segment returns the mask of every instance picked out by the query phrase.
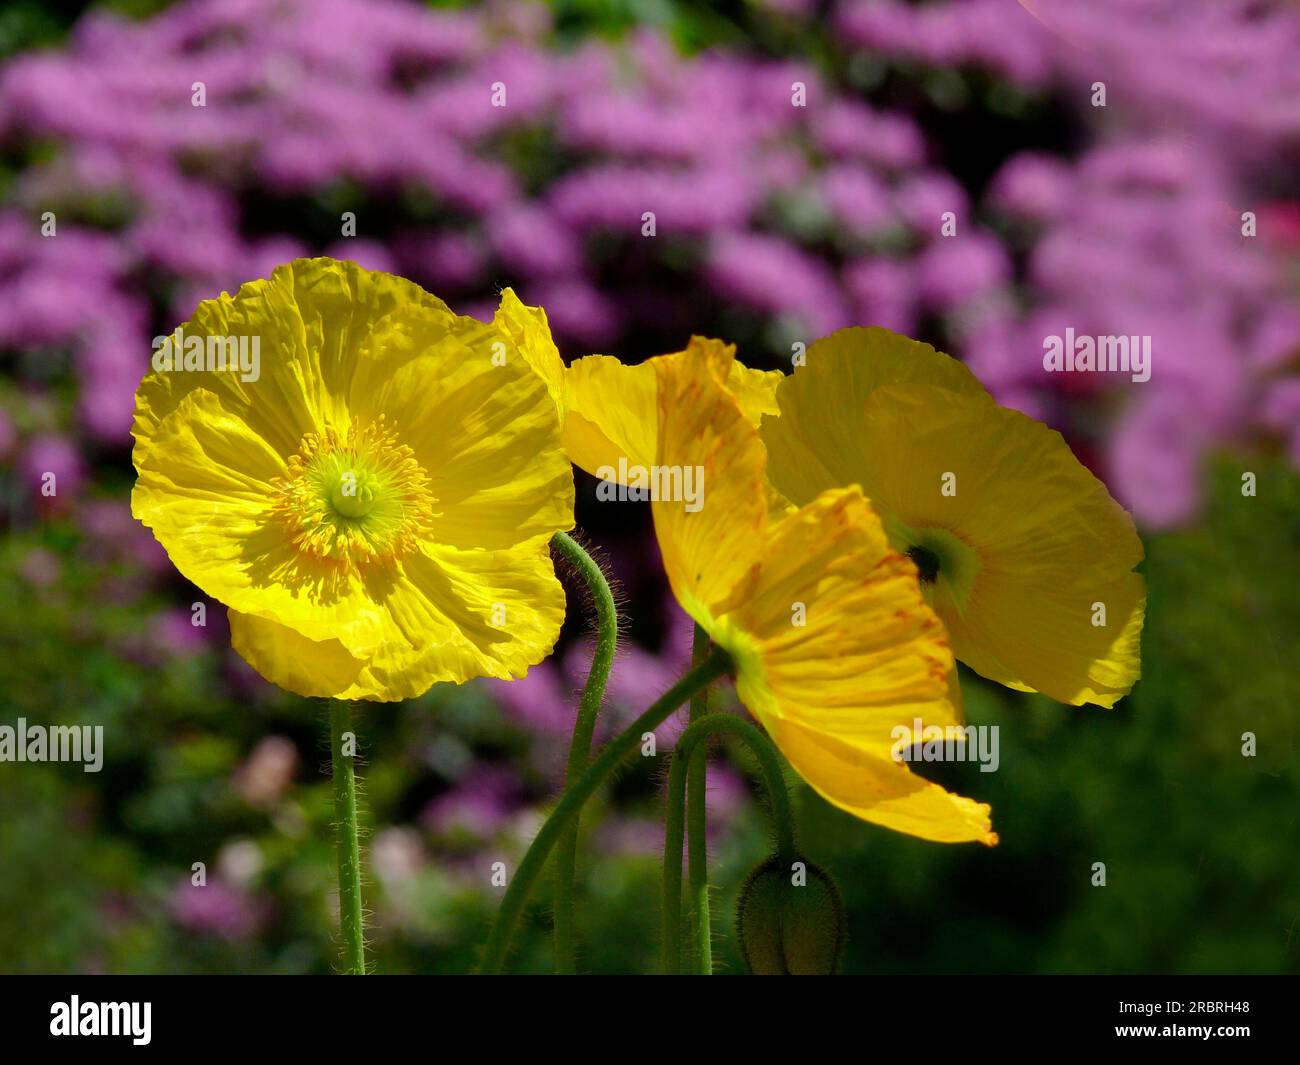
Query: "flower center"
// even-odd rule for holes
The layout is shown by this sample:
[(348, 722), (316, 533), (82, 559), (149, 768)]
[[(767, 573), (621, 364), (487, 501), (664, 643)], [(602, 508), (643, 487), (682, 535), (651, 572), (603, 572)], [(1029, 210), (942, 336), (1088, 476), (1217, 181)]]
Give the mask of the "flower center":
[(932, 584), (936, 579), (940, 570), (940, 558), (935, 552), (922, 545), (915, 545), (907, 550), (906, 554), (913, 562), (917, 568), (920, 580), (924, 584)]
[(343, 470), (330, 493), (330, 502), (335, 511), (341, 516), (347, 518), (362, 518), (372, 510), (376, 499), (376, 479), (365, 469), (357, 471)]
[(394, 427), (381, 418), (363, 428), (355, 418), (346, 431), (333, 427), (303, 437), (298, 453), (288, 461), (288, 474), (274, 483), (276, 495), (271, 508), (286, 528), (296, 549), (312, 558), (335, 561), (351, 569), (391, 561), (412, 550), (430, 535), (434, 501), (427, 476), (409, 447), (398, 443)]
[(978, 551), (954, 530), (932, 525), (909, 526), (894, 515), (886, 515), (884, 521), (886, 532), (894, 549), (907, 556), (916, 567), (923, 597), (942, 616), (949, 611), (958, 617), (964, 614), (977, 576), (983, 570), (983, 562)]

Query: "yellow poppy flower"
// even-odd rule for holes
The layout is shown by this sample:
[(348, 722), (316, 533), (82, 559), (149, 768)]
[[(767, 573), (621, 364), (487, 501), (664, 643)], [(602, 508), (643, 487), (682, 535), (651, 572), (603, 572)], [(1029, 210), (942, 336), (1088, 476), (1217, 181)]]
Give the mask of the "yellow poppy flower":
[[(229, 608), (233, 645), (265, 678), (300, 695), (380, 700), (416, 697), (438, 681), (520, 676), (551, 651), (564, 615), (564, 597), (548, 555), (550, 535), (572, 527), (573, 485), (556, 405), (527, 345), (543, 342), (544, 319), (506, 292), (493, 326), (453, 314), (444, 303), (407, 280), (326, 258), (280, 265), (270, 277), (206, 302), (155, 351), (154, 368), (137, 390), (132, 511), (157, 537), (182, 575)], [(218, 361), (225, 337), (260, 355), (231, 370)]]
[(735, 347), (716, 340), (692, 337), (686, 351), (654, 357), (636, 365), (626, 365), (610, 356), (592, 355), (574, 361), (563, 375), (566, 398), (565, 445), (574, 464), (587, 472), (610, 481), (625, 483), (624, 473), (629, 467), (650, 468), (655, 462), (659, 434), (656, 366), (682, 361), (690, 352), (718, 367), (724, 375), (726, 388), (734, 394), (748, 421), (756, 427), (764, 414), (776, 413), (775, 394), (782, 372), (753, 370), (734, 360)]
[(1112, 706), (1140, 676), (1139, 644), (1145, 604), (1144, 579), (1132, 571), (1144, 554), (1132, 520), (1074, 455), (1059, 434), (1015, 411), (998, 406), (963, 364), (923, 344), (878, 328), (849, 328), (810, 345), (805, 364), (778, 386), (779, 417), (765, 419), (760, 432), (769, 452), (769, 474), (776, 488), (798, 505), (835, 486), (858, 485), (882, 518), (892, 546), (914, 560), (928, 599), (948, 629), (956, 657), (984, 676), (1019, 690), (1042, 692), (1064, 703)]
[(952, 726), (958, 722), (946, 688), (954, 663), (940, 622), (922, 598), (913, 566), (889, 547), (880, 522), (857, 488), (833, 489), (819, 494), (786, 517), (774, 518), (769, 510), (764, 449), (738, 398), (728, 389), (730, 352), (696, 343), (679, 357), (653, 360), (656, 391), (655, 463), (666, 470), (698, 466), (703, 473), (703, 505), (693, 509), (680, 500), (656, 499), (651, 509), (671, 589), (685, 609), (735, 661), (738, 694), (801, 776), (828, 801), (862, 819), (931, 840), (995, 842), (987, 806), (953, 794), (917, 776), (895, 757), (897, 729), (920, 719), (925, 725)]

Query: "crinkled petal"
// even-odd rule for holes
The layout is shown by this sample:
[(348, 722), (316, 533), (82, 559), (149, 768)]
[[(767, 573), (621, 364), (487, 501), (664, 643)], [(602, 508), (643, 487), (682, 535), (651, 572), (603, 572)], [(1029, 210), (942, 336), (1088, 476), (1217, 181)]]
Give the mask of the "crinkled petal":
[(564, 422), (567, 411), (567, 400), (565, 382), (565, 366), (553, 339), (544, 308), (525, 305), (510, 287), (502, 291), (500, 304), (493, 321), (494, 328), (508, 339), (514, 349), (544, 381), (558, 412), (560, 423)]
[[(400, 336), (442, 331), (455, 317), (440, 300), (403, 278), (364, 270), (353, 263), (321, 258), (298, 260), (277, 267), (270, 278), (245, 283), (233, 297), (225, 293), (200, 303), (191, 319), (179, 327), (184, 338), (219, 341), (229, 338), (246, 340), (249, 355), (256, 337), (258, 356), (254, 381), (229, 370), (154, 370), (145, 377), (138, 390), (133, 436), (145, 439), (192, 392), (201, 390), (216, 393), (226, 411), (243, 420), (284, 459), (296, 452), (305, 433), (317, 432), (326, 424), (346, 425), (349, 419), (348, 400), (357, 368), (382, 355), (391, 360), (391, 341)], [(177, 350), (171, 335), (155, 356), (155, 365), (185, 358), (185, 348)]]
[(742, 605), (721, 619), (715, 638), (737, 658), (739, 697), (766, 723), (775, 717), (796, 721), (803, 726), (887, 752), (895, 724), (919, 719), (930, 725), (953, 725), (959, 720), (948, 698), (948, 680), (955, 666), (941, 622), (922, 598), (914, 567), (889, 547), (880, 523), (856, 488), (830, 491), (771, 529), (758, 577)]
[(237, 294), (203, 302), (182, 329), (186, 336), (250, 335), (260, 337), (260, 375), (251, 383), (230, 372), (153, 372), (139, 388), (134, 433), (138, 448), (191, 391), (208, 390), (285, 460), (299, 450), (304, 437), (330, 426), (345, 428), (357, 418), (364, 426), (383, 416), (429, 476), (438, 509), (438, 539), (457, 546), (499, 549), (572, 526), (572, 477), (560, 438), (560, 415), (552, 389), (561, 368), (542, 315), (507, 292), (498, 315), (501, 329), (452, 313), (443, 302), (407, 280), (331, 259), (297, 260), (277, 268), (270, 279), (247, 283)]
[(505, 551), (468, 551), (447, 547), (431, 547), (427, 554), (406, 559), (377, 602), (384, 615), (383, 639), (368, 657), (352, 656), (338, 641), (309, 641), (271, 620), (232, 613), (232, 642), (243, 657), (271, 682), (303, 695), (388, 701), (417, 697), (438, 681), (462, 682), (474, 677), (520, 678), (552, 651), (564, 616), (565, 594), (554, 574), (546, 541), (540, 540)]
[(764, 488), (764, 452), (756, 430), (746, 421), (734, 396), (723, 387), (704, 350), (695, 348), (680, 358), (655, 360), (654, 369), (657, 376), (659, 424), (657, 466), (676, 472), (684, 481), (688, 467), (700, 492), (694, 502), (684, 498), (656, 500), (651, 509), (668, 580), (678, 601), (701, 624), (724, 609), (729, 597), (742, 595), (754, 577), (763, 552), (768, 502)]
[(284, 689), (306, 697), (323, 698), (339, 697), (356, 683), (366, 661), (354, 655), (337, 639), (313, 640), (288, 627), (271, 620), (228, 610), (232, 648), (266, 679)]
[(508, 354), (504, 363), (494, 363), (492, 345), (498, 336), (489, 328), (463, 318), (470, 325), (426, 346), (425, 351), (373, 380), (352, 402), (363, 421), (383, 415), (396, 429), (401, 441), (411, 447), (428, 477), (435, 510), (434, 535), (438, 542), (465, 548), (499, 549), (573, 527), (573, 473), (561, 442), (558, 415), (545, 384), (525, 360)]
[(565, 426), (565, 445), (574, 464), (603, 479), (625, 483), (619, 475), (621, 459), (629, 467), (650, 467), (657, 459), (660, 429), (656, 367), (687, 361), (693, 365), (706, 367), (723, 381), (737, 401), (746, 420), (756, 428), (764, 415), (776, 414), (776, 387), (785, 375), (777, 371), (757, 371), (735, 361), (735, 347), (709, 338), (693, 337), (684, 351), (655, 357), (637, 365), (625, 365), (611, 356), (595, 355), (573, 361), (565, 375), (568, 410)]
[(805, 355), (805, 364), (780, 382), (777, 393), (779, 417), (764, 419), (761, 433), (769, 451), (769, 475), (776, 486), (797, 504), (804, 504), (827, 489), (863, 482), (864, 471), (873, 459), (859, 431), (865, 405), (877, 388), (903, 383), (945, 388), (963, 395), (987, 397), (987, 392), (965, 365), (927, 345), (881, 328), (850, 327), (811, 343)]
[(237, 611), (276, 619), (312, 639), (338, 639), (352, 651), (364, 654), (379, 641), (382, 618), (360, 580), (294, 549), (271, 511), (271, 479), (283, 473), (283, 462), (265, 440), (250, 429), (244, 419), (227, 412), (214, 392), (192, 390), (151, 434), (137, 440), (135, 458), (139, 476), (132, 494), (132, 513), (154, 532), (181, 574), (211, 596)]
[(764, 416), (774, 416), (779, 414), (779, 406), (776, 399), (777, 388), (786, 375), (780, 371), (761, 371), (748, 367), (737, 361), (732, 361), (725, 377), (727, 389), (734, 394), (747, 421), (755, 427), (759, 426)]
[[(1133, 570), (1144, 554), (1130, 515), (1112, 499), (1101, 482), (1077, 460), (1059, 434), (1020, 413), (985, 402), (975, 404), (942, 389), (882, 388), (869, 405), (862, 423), (863, 441), (877, 459), (863, 487), (879, 508), (895, 516), (903, 530), (941, 528), (955, 531), (980, 561), (967, 592), (951, 598), (935, 595), (935, 604), (948, 627), (958, 657), (989, 678), (1076, 705), (1089, 702), (1110, 706), (1130, 689), (1140, 674), (1139, 643), (1145, 604), (1144, 581)], [(940, 488), (947, 473), (956, 493), (946, 496)]]
[(792, 721), (776, 719), (768, 730), (797, 773), (826, 800), (858, 818), (934, 842), (980, 842), (993, 846), (999, 841), (991, 826), (989, 806), (955, 794), (912, 773), (905, 763), (838, 742), (834, 737), (814, 731)]
[(649, 362), (629, 366), (610, 356), (592, 355), (574, 361), (568, 368), (565, 379), (568, 407), (564, 433), (565, 447), (573, 464), (595, 476), (615, 481), (620, 459), (626, 459), (627, 464), (648, 467), (653, 464), (657, 450), (658, 428), (657, 387), (653, 365)]

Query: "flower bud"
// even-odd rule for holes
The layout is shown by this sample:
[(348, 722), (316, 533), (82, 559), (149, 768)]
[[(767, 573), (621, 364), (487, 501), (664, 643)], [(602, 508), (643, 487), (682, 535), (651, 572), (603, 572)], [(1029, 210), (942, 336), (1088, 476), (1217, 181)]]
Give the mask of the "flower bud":
[(742, 953), (751, 971), (759, 975), (824, 975), (834, 973), (840, 961), (846, 928), (842, 899), (836, 884), (824, 870), (802, 858), (795, 859), (787, 869), (775, 855), (753, 870), (742, 888), (737, 910), (737, 927)]

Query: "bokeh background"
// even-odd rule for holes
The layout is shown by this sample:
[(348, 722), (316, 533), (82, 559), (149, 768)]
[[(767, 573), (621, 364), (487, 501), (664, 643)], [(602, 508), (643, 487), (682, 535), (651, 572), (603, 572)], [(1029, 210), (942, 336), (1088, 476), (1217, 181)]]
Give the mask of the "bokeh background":
[[(795, 785), (803, 848), (835, 876), (847, 900), (849, 972), (1300, 972), (1300, 594), (1300, 4), (1241, 0), (941, 1), (611, 0), (422, 5), (398, 0), (127, 0), (89, 5), (10, 0), (0, 18), (0, 721), (104, 725), (105, 767), (0, 764), (0, 970), (23, 972), (328, 972), (335, 962), (334, 873), (322, 708), (269, 687), (232, 653), (219, 605), (195, 628), (190, 607), (203, 599), (129, 515), (131, 409), (153, 338), (186, 319), (197, 303), (302, 254), (329, 254), (410, 276), (466, 313), (488, 316), (503, 285), (546, 307), (566, 358), (601, 350), (630, 360), (681, 347), (692, 331), (735, 340), (749, 365), (789, 369), (792, 346), (851, 323), (890, 325), (965, 359), (1000, 399), (1058, 427), (1141, 523), (1150, 591), (1142, 683), (1113, 711), (1068, 708), (963, 677), (971, 722), (1001, 725), (1001, 767), (929, 766), (932, 777), (993, 805), (1000, 847), (940, 847), (857, 822)], [(488, 880), (494, 860), (514, 866), (556, 792), (588, 649), (587, 605), (575, 594), (557, 655), (520, 682), (438, 687), (420, 699), (361, 712), (373, 951), (382, 972), (464, 972), (501, 897)], [(582, 964), (596, 972), (650, 971), (656, 965), (663, 770), (643, 764), (623, 775), (583, 821)], [(601, 734), (628, 720), (673, 681), (688, 656), (689, 632), (666, 592), (644, 505), (595, 502), (594, 481), (578, 476), (578, 520), (619, 581), (628, 634), (613, 674)], [(751, 764), (723, 745), (709, 768), (718, 970), (741, 972), (731, 924), (737, 886), (768, 846)], [(1042, 338), (1065, 330), (1153, 336), (1152, 380), (1043, 373)], [(528, 972), (551, 967), (546, 888), (529, 912), (513, 965)], [(357, 237), (341, 236), (341, 212), (356, 213)], [(207, 887), (189, 885), (196, 861), (207, 863)], [(657, 213), (657, 236), (640, 235), (645, 210)], [(505, 83), (507, 107), (490, 106), (492, 83)], [(206, 108), (191, 106), (193, 82), (206, 83)], [(940, 216), (952, 211), (958, 234), (940, 237)]]

